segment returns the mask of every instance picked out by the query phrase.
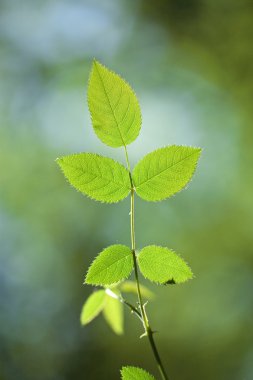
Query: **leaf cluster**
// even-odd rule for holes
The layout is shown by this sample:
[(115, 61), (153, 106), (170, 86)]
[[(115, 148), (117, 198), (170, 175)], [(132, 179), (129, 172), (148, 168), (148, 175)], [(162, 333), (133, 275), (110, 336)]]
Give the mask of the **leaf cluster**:
[[(104, 318), (107, 323), (112, 330), (118, 335), (122, 335), (124, 331), (124, 318), (123, 307), (124, 301), (123, 294), (127, 294), (132, 293), (137, 294), (136, 287), (135, 283), (131, 281), (127, 281), (113, 286), (104, 286), (103, 289), (96, 289), (87, 299), (84, 304), (82, 308), (80, 319), (82, 325), (87, 325), (92, 321), (102, 312)], [(140, 285), (143, 297), (146, 299), (152, 299), (154, 296), (152, 292), (144, 285)]]
[[(151, 245), (140, 250), (137, 256), (137, 260), (140, 270), (144, 277), (151, 281), (160, 284), (175, 283), (182, 283), (192, 278), (193, 276), (191, 270), (184, 260), (181, 258), (174, 252), (165, 247)], [(85, 282), (87, 284), (98, 286), (112, 286), (120, 282), (129, 277), (134, 267), (132, 256), (132, 252), (129, 247), (122, 245), (112, 245), (103, 250), (92, 263), (86, 275)]]
[[(162, 147), (144, 156), (131, 171), (126, 147), (138, 137), (141, 127), (141, 111), (136, 95), (127, 82), (94, 59), (88, 86), (88, 102), (93, 128), (97, 136), (102, 142), (111, 147), (124, 147), (127, 161), (127, 167), (108, 157), (86, 152), (68, 155), (57, 159), (58, 164), (69, 182), (73, 187), (85, 195), (97, 201), (109, 203), (116, 203), (124, 199), (130, 194), (134, 193), (144, 200), (153, 202), (165, 200), (185, 188), (193, 176), (201, 152), (200, 148), (174, 145)], [(83, 306), (81, 314), (81, 322), (84, 326), (90, 322), (102, 312), (106, 321), (116, 334), (123, 334), (123, 303), (129, 305), (123, 298), (122, 293), (136, 292), (135, 282), (127, 281), (132, 272), (136, 262), (142, 275), (147, 279), (158, 284), (177, 284), (185, 282), (193, 277), (192, 271), (184, 260), (173, 251), (165, 247), (153, 245), (144, 247), (138, 252), (122, 244), (114, 244), (104, 249), (95, 259), (88, 270), (85, 279), (86, 284), (103, 287), (91, 294)], [(121, 374), (123, 380), (151, 380), (155, 378), (142, 369), (135, 367), (123, 367)], [(150, 298), (152, 294), (146, 287), (140, 286), (144, 297)], [(133, 312), (136, 309), (130, 305)]]
[[(201, 150), (200, 148), (173, 145), (161, 148), (146, 155), (135, 167), (131, 177), (127, 168), (115, 160), (92, 153), (84, 153), (74, 154), (58, 158), (57, 162), (71, 185), (87, 196), (98, 201), (110, 203), (116, 203), (127, 197), (133, 187), (139, 197), (147, 201), (162, 201), (183, 189), (191, 179), (196, 167)], [(102, 142), (112, 147), (125, 147), (138, 137), (141, 126), (141, 111), (135, 93), (127, 83), (119, 76), (109, 70), (95, 60), (91, 72), (88, 89), (88, 102), (94, 131)]]

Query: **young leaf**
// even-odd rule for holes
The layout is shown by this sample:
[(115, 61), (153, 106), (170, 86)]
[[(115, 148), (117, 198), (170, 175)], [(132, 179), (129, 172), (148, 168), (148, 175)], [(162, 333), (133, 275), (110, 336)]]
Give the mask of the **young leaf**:
[(92, 321), (102, 310), (104, 308), (106, 299), (106, 295), (104, 290), (98, 290), (91, 294), (86, 301), (83, 306), (81, 313), (80, 320), (82, 325), (85, 325)]
[(120, 76), (109, 70), (98, 61), (94, 60), (90, 76), (88, 91), (88, 103), (94, 130), (100, 140), (104, 143), (112, 147), (126, 146), (135, 140), (139, 134), (141, 123), (141, 114), (139, 105), (135, 94), (131, 88)]
[(126, 246), (122, 245), (112, 245), (103, 250), (92, 263), (88, 271), (85, 281), (85, 283), (95, 285), (102, 285), (104, 286), (114, 284), (128, 277), (133, 269), (133, 263), (132, 252), (130, 248)]
[(108, 324), (117, 335), (122, 335), (124, 331), (124, 318), (123, 307), (122, 303), (118, 300), (108, 295), (106, 295), (106, 301), (105, 306), (103, 310), (103, 313), (104, 317)]
[[(138, 294), (137, 290), (136, 283), (132, 281), (124, 281), (120, 286), (120, 288), (121, 292), (125, 293), (129, 293)], [(143, 297), (147, 299), (150, 299), (154, 298), (154, 293), (145, 286), (141, 284), (140, 285), (140, 290)]]
[(197, 148), (173, 145), (159, 149), (146, 155), (135, 167), (133, 171), (133, 179), (136, 191), (139, 196), (145, 200), (150, 201), (159, 201), (167, 198), (181, 190), (185, 187), (192, 177), (194, 173), (201, 151), (201, 149)]
[(138, 262), (140, 270), (144, 277), (150, 280), (161, 284), (172, 283), (182, 283), (192, 278), (193, 276), (192, 271), (182, 258), (180, 258), (177, 254), (165, 247), (152, 245), (146, 247), (141, 250), (138, 256)]
[(126, 168), (121, 164), (113, 160), (113, 159), (90, 153), (81, 153), (79, 154), (74, 154), (57, 159), (57, 162), (61, 168), (65, 176), (71, 184), (78, 190), (96, 200), (109, 203), (115, 203), (125, 198), (129, 193), (131, 185), (130, 183), (129, 174)]
[(146, 371), (140, 368), (131, 366), (126, 366), (128, 367), (123, 367), (121, 371), (122, 380), (155, 380), (155, 378), (150, 374)]

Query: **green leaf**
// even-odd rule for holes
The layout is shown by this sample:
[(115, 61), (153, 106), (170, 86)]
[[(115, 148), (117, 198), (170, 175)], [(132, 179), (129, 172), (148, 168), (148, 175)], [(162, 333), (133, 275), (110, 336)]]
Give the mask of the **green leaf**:
[(118, 300), (108, 295), (106, 295), (106, 301), (104, 309), (103, 308), (103, 313), (104, 317), (108, 324), (114, 332), (118, 335), (122, 335), (124, 331), (124, 318), (123, 307), (122, 303)]
[(83, 325), (85, 325), (92, 321), (102, 310), (104, 308), (106, 300), (106, 295), (104, 290), (98, 290), (91, 294), (88, 298), (84, 304), (82, 309), (80, 318), (82, 326)]
[(113, 160), (113, 159), (90, 153), (82, 153), (78, 154), (74, 154), (57, 159), (57, 162), (61, 168), (65, 176), (68, 180), (75, 188), (93, 199), (104, 202), (111, 203), (117, 202), (125, 198), (129, 193), (131, 185), (130, 183), (129, 174), (126, 168), (121, 164)]
[(141, 113), (137, 98), (130, 86), (119, 76), (108, 69), (96, 60), (94, 60), (90, 76), (88, 91), (88, 103), (94, 130), (100, 140), (104, 143), (112, 147), (126, 146), (135, 140), (139, 134), (141, 123)]
[(129, 276), (133, 268), (133, 263), (132, 252), (130, 248), (126, 246), (122, 245), (112, 245), (103, 250), (97, 257), (93, 262), (88, 271), (85, 281), (87, 284), (98, 285), (102, 285), (104, 286), (114, 284), (121, 281)]
[(192, 177), (194, 172), (202, 149), (198, 148), (172, 145), (167, 147), (161, 148), (146, 155), (135, 167), (133, 171), (133, 179), (137, 195), (148, 201), (159, 201), (167, 198), (181, 190), (185, 187)]
[[(137, 290), (136, 283), (132, 281), (124, 281), (120, 286), (120, 288), (121, 292), (125, 293), (129, 293), (138, 294)], [(140, 285), (140, 290), (143, 297), (147, 299), (150, 299), (154, 298), (154, 293), (145, 286), (141, 284)]]
[(150, 280), (161, 284), (174, 283), (182, 283), (192, 278), (193, 276), (192, 271), (182, 258), (181, 258), (174, 252), (165, 247), (152, 245), (146, 247), (141, 250), (138, 256), (138, 262), (140, 270), (144, 277)]
[(122, 380), (155, 380), (155, 378), (150, 374), (146, 371), (140, 368), (131, 366), (126, 366), (128, 367), (123, 367), (121, 371)]

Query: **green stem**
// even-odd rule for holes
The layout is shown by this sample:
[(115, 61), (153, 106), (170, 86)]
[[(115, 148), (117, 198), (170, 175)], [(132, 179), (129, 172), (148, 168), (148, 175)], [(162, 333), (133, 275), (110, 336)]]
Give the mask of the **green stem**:
[(107, 294), (113, 298), (117, 299), (118, 300), (122, 303), (126, 305), (127, 307), (131, 309), (131, 312), (137, 315), (137, 316), (141, 321), (142, 323), (142, 318), (141, 314), (138, 310), (137, 308), (127, 301), (119, 294), (119, 295), (113, 292), (111, 289), (107, 288), (106, 291)]
[[(137, 290), (139, 305), (141, 312), (143, 324), (146, 333), (147, 331), (148, 321), (144, 307), (144, 303), (143, 302), (140, 288), (139, 277), (137, 262), (136, 252), (135, 241), (135, 236), (134, 215), (134, 190), (132, 187), (131, 192), (131, 209), (130, 213), (131, 227), (131, 241), (133, 260), (134, 266), (134, 270), (136, 282)], [(130, 176), (131, 178), (131, 173)]]
[(125, 145), (124, 147), (126, 156), (127, 166), (128, 167), (131, 186), (131, 208), (130, 213), (131, 235), (131, 241), (134, 269), (136, 284), (139, 304), (141, 317), (145, 333), (144, 335), (148, 337), (152, 351), (156, 361), (162, 380), (169, 380), (164, 367), (161, 360), (160, 356), (155, 343), (153, 335), (154, 333), (150, 326), (141, 294), (138, 269), (136, 253), (135, 234), (135, 227), (134, 220), (135, 222), (134, 213), (135, 209), (134, 208), (134, 194), (135, 190), (134, 187), (131, 173), (130, 169), (130, 165), (127, 150)]

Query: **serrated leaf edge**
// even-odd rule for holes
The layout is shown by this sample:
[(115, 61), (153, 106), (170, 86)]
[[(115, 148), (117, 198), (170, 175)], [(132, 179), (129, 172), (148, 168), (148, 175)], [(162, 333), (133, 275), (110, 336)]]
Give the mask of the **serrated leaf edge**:
[[(93, 64), (96, 68), (97, 67), (97, 63), (107, 70), (112, 74), (118, 76), (121, 80), (125, 82), (125, 83), (128, 87), (133, 93), (136, 98), (137, 99), (140, 112), (140, 129), (139, 127), (138, 133), (135, 139), (130, 142), (131, 143), (125, 144), (125, 143), (122, 137), (121, 132), (116, 121), (115, 115), (114, 118), (115, 122), (116, 122), (123, 145), (119, 145), (115, 146), (109, 145), (100, 139), (97, 135), (94, 128), (93, 129), (94, 132), (100, 141), (104, 144), (113, 148), (119, 148), (123, 146), (125, 147), (135, 141), (138, 137), (140, 133), (142, 124), (142, 118), (141, 109), (137, 95), (133, 88), (125, 78), (121, 75), (115, 72), (114, 71), (103, 64), (95, 58), (93, 58)], [(89, 97), (88, 94), (88, 89), (87, 91), (87, 102), (91, 120), (92, 122), (92, 127), (94, 122), (93, 119), (90, 107)], [(92, 74), (93, 66), (89, 74), (87, 89), (89, 88)], [(114, 111), (112, 110), (113, 115), (114, 115)], [(98, 69), (97, 70), (99, 73)]]
[(126, 369), (131, 368), (139, 369), (145, 372), (155, 380), (155, 377), (150, 373), (146, 370), (140, 367), (136, 366), (126, 365), (128, 366), (123, 366), (120, 371), (121, 375), (121, 379), (123, 380), (123, 376), (122, 372), (124, 368), (125, 369), (126, 367)]
[(100, 252), (97, 255), (93, 260), (88, 269), (86, 274), (85, 279), (83, 283), (85, 286), (85, 284), (93, 286), (100, 286), (104, 288), (109, 288), (113, 286), (115, 286), (119, 284), (123, 281), (130, 277), (131, 274), (133, 270), (133, 265), (131, 271), (129, 274), (129, 275), (114, 283), (109, 284), (93, 283), (86, 282), (89, 271), (91, 267), (99, 256), (103, 252), (108, 248), (115, 245), (117, 246), (121, 246), (126, 247), (131, 250), (129, 247), (123, 244), (114, 244), (107, 247), (106, 247)]
[[(172, 252), (182, 260), (187, 266), (190, 270), (191, 274), (191, 277), (186, 280), (182, 282), (176, 282), (175, 285), (180, 286), (178, 285), (182, 285), (187, 282), (195, 278), (196, 277), (193, 273), (191, 268), (186, 260), (179, 254), (172, 249), (170, 248), (158, 245), (151, 244), (142, 248), (139, 252), (139, 255), (143, 249), (149, 247), (165, 248), (171, 251)], [(143, 274), (140, 268), (139, 263), (138, 254), (137, 258), (137, 262), (141, 273), (144, 278), (153, 283), (157, 285), (166, 285), (166, 282), (159, 282), (152, 280), (151, 280)], [(169, 278), (168, 281), (170, 280)]]
[(99, 202), (103, 204), (114, 204), (119, 203), (119, 202), (124, 200), (128, 197), (131, 190), (131, 185), (129, 181), (129, 183), (130, 185), (128, 194), (123, 198), (117, 201), (104, 201), (96, 199), (90, 195), (87, 194), (78, 189), (73, 185), (71, 183), (67, 177), (65, 176), (64, 171), (60, 164), (59, 163), (64, 157), (73, 156), (85, 153), (86, 154), (88, 154), (95, 155), (95, 156), (109, 159), (116, 163), (120, 165), (127, 171), (128, 175), (129, 175), (128, 169), (120, 162), (111, 158), (111, 157), (100, 155), (96, 153), (90, 152), (79, 152), (77, 153), (73, 153), (65, 156), (57, 157), (55, 160), (60, 169), (63, 174), (64, 177), (72, 188), (79, 193), (81, 193), (83, 196), (88, 198), (94, 201)]
[[(193, 178), (196, 171), (199, 160), (203, 151), (203, 148), (186, 145), (181, 145), (171, 144), (173, 145), (168, 145), (161, 147), (149, 152), (143, 157), (139, 160), (133, 169), (132, 176), (133, 183), (134, 185), (134, 189), (137, 195), (142, 199), (148, 202), (152, 202), (156, 203), (161, 202), (175, 196), (185, 189), (187, 189)], [(194, 167), (191, 177), (185, 186), (184, 186), (179, 190), (165, 198), (153, 200), (148, 200), (144, 198), (138, 194), (137, 189), (138, 187), (135, 186), (134, 179), (134, 171), (137, 165), (139, 165), (149, 154), (154, 153), (165, 148), (171, 147), (173, 146), (197, 149), (199, 152), (199, 156), (197, 161)]]

